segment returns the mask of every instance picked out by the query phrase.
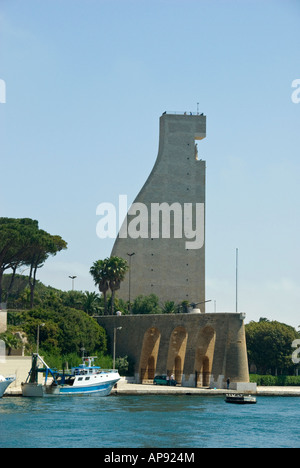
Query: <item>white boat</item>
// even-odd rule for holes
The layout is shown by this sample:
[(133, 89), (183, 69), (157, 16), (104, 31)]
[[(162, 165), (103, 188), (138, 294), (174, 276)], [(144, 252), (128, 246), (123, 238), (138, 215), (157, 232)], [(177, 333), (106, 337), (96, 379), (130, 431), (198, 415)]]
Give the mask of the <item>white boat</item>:
[[(32, 367), (27, 378), (26, 382), (22, 384), (22, 395), (25, 397), (42, 397), (68, 395), (86, 395), (95, 394), (101, 396), (106, 396), (110, 394), (113, 387), (121, 378), (117, 370), (104, 370), (97, 366), (93, 366), (94, 357), (83, 358), (83, 364), (77, 367), (73, 367), (70, 371), (63, 372), (59, 372), (49, 367), (38, 354), (33, 354), (32, 363)], [(45, 373), (45, 380), (43, 384), (38, 383), (38, 373)], [(43, 364), (42, 368), (38, 367), (38, 360)], [(52, 378), (51, 383), (47, 380)]]
[(225, 401), (228, 403), (239, 404), (256, 404), (256, 402), (257, 402), (255, 397), (251, 395), (235, 394), (227, 394), (226, 397)]
[(9, 386), (12, 383), (17, 379), (14, 377), (6, 377), (6, 378), (1, 375), (0, 376), (0, 398), (2, 398), (6, 390)]

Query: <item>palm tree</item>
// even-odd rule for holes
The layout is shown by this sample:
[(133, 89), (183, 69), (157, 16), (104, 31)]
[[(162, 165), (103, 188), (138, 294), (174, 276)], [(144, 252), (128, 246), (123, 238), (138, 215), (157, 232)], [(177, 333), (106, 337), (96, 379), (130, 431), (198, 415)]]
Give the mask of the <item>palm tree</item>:
[(110, 287), (112, 293), (111, 300), (111, 315), (115, 314), (114, 313), (114, 305), (115, 293), (120, 287), (121, 282), (124, 280), (126, 273), (128, 269), (128, 265), (127, 261), (122, 258), (118, 257), (111, 257), (103, 260), (99, 260), (94, 263), (90, 270), (90, 272), (93, 277), (95, 283), (103, 294), (104, 300), (104, 315), (107, 315), (107, 292)]
[(95, 261), (90, 269), (90, 274), (92, 275), (95, 284), (103, 295), (104, 301), (104, 315), (107, 315), (107, 292), (109, 288), (109, 280), (107, 272), (107, 267), (109, 259), (104, 259), (106, 260), (99, 260)]
[(83, 302), (83, 306), (84, 310), (87, 314), (91, 316), (97, 313), (97, 307), (99, 307), (99, 296), (98, 294), (94, 292), (90, 292), (86, 291), (85, 294)]
[(13, 349), (17, 349), (22, 347), (22, 341), (19, 337), (14, 334), (9, 332), (6, 332), (2, 334), (1, 333), (0, 338), (4, 341), (5, 345), (8, 350), (8, 356), (10, 356)]
[(127, 271), (129, 270), (128, 263), (125, 259), (118, 257), (111, 257), (108, 259), (107, 270), (107, 274), (109, 281), (109, 286), (111, 290), (112, 294), (111, 299), (111, 315), (115, 314), (114, 313), (114, 304), (115, 294), (116, 290), (120, 289), (120, 284), (124, 279)]

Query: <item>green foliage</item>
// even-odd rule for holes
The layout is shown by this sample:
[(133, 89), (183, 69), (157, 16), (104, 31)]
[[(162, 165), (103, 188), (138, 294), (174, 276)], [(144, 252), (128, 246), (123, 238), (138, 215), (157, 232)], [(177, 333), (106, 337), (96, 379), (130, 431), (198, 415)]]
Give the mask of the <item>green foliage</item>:
[[(43, 356), (46, 363), (52, 368), (60, 370), (77, 366), (82, 364), (82, 358), (79, 354), (75, 353), (69, 353), (64, 355), (52, 353), (48, 353), (43, 351)], [(103, 353), (98, 351), (92, 354), (96, 358), (94, 364), (101, 367), (103, 369), (112, 369), (113, 365), (113, 360), (112, 356)], [(128, 375), (129, 368), (131, 367), (127, 356), (116, 358), (116, 369), (119, 371), (120, 375)]]
[(275, 374), (277, 369), (288, 373), (292, 372), (295, 367), (292, 362), (291, 357), (293, 350), (291, 346), (293, 341), (299, 337), (299, 335), (293, 327), (276, 321), (269, 321), (266, 319), (262, 319), (258, 322), (251, 322), (245, 326), (248, 355), (249, 364), (255, 364), (258, 370), (261, 374), (265, 374), (270, 371)]
[(40, 327), (40, 350), (44, 353), (58, 355), (64, 355), (74, 353), (81, 356), (81, 348), (84, 347), (87, 353), (91, 354), (97, 351), (105, 353), (107, 349), (107, 338), (104, 329), (98, 324), (96, 320), (81, 311), (66, 307), (63, 307), (58, 310), (38, 308), (30, 311), (12, 312), (8, 312), (8, 323), (17, 327), (26, 333), (30, 348), (27, 352), (35, 351), (38, 325), (44, 323), (45, 325)]
[(8, 355), (10, 355), (12, 350), (15, 349), (21, 348), (22, 344), (22, 342), (20, 338), (19, 338), (9, 330), (7, 332), (0, 334), (0, 340), (3, 340), (8, 351)]
[(258, 386), (300, 386), (300, 376), (283, 375), (277, 376), (270, 375), (266, 375), (250, 374), (250, 382), (257, 383)]
[(107, 268), (108, 259), (104, 259), (106, 260), (99, 260), (95, 261), (90, 269), (90, 274), (92, 275), (95, 285), (100, 289), (98, 290), (102, 293), (104, 300), (104, 315), (107, 315), (108, 311), (107, 310), (107, 293), (109, 289), (109, 282)]
[(125, 357), (120, 357), (116, 358), (116, 367), (121, 375), (123, 375), (127, 374), (129, 367), (128, 356), (123, 356)]
[(82, 303), (83, 309), (87, 314), (91, 316), (96, 315), (99, 310), (100, 310), (101, 304), (100, 298), (98, 294), (94, 292), (90, 292), (86, 291), (85, 294), (84, 298), (82, 299)]
[[(107, 310), (112, 310), (112, 296), (102, 294), (101, 296), (95, 292), (69, 291), (62, 291), (43, 284), (37, 280), (35, 291), (35, 306), (39, 306), (58, 310), (62, 307), (70, 307), (78, 310), (82, 310), (91, 316), (96, 315), (105, 315), (105, 305)], [(161, 305), (157, 296), (151, 295), (149, 296), (140, 296), (134, 300), (134, 309), (136, 314), (159, 313), (171, 314), (178, 313), (187, 313), (189, 303), (185, 301), (178, 305), (173, 301), (167, 301)], [(30, 290), (28, 287), (28, 279), (22, 275), (15, 275), (14, 285), (11, 291), (8, 303), (8, 309), (30, 309)], [(120, 298), (114, 296), (114, 310), (119, 310), (124, 314), (129, 314), (128, 303)], [(6, 290), (11, 281), (11, 274), (4, 275), (3, 282), (4, 290)]]
[[(69, 307), (86, 312), (90, 316), (102, 314), (104, 308), (103, 299), (98, 293), (86, 291), (63, 291), (47, 286), (47, 287), (37, 279), (35, 291), (35, 306), (39, 306), (58, 310), (62, 307)], [(30, 288), (28, 288), (28, 278), (22, 275), (15, 275), (14, 285), (10, 293), (10, 297), (8, 301), (8, 309), (30, 309)], [(9, 274), (3, 276), (3, 283), (4, 291), (6, 291), (11, 281), (11, 275)]]
[(112, 298), (110, 304), (110, 312), (112, 316), (114, 314), (115, 300), (115, 295), (116, 291), (120, 288), (120, 284), (124, 279), (129, 267), (127, 261), (122, 258), (114, 256), (103, 260), (96, 260), (90, 269), (90, 273), (94, 280), (95, 285), (99, 288), (100, 292), (102, 292), (104, 299), (104, 315), (107, 315), (108, 311), (107, 304), (107, 294), (109, 288), (112, 294)]
[(180, 312), (183, 313), (187, 313), (189, 308), (189, 302), (185, 300), (184, 302), (183, 300), (179, 307), (180, 308)]
[(153, 294), (148, 295), (150, 296), (145, 296), (141, 295), (136, 298), (133, 303), (132, 308), (131, 310), (133, 314), (161, 314), (162, 310), (160, 306), (159, 305), (159, 300), (157, 296)]
[(170, 301), (166, 301), (164, 304), (162, 311), (162, 313), (171, 314), (173, 314), (177, 312), (178, 308), (175, 303), (176, 302)]
[(113, 366), (113, 357), (110, 355), (109, 355), (102, 353), (97, 353), (98, 358), (95, 361), (95, 365), (99, 366), (103, 369), (111, 369)]
[(36, 283), (37, 268), (41, 268), (50, 255), (56, 255), (57, 252), (67, 248), (67, 244), (59, 235), (51, 235), (45, 231), (39, 229), (37, 221), (29, 219), (0, 218), (0, 304), (4, 297), (2, 284), (4, 272), (9, 269), (13, 271), (10, 284), (7, 289), (5, 297), (6, 302), (13, 284), (16, 270), (22, 266), (27, 266), (29, 270), (28, 281), (28, 285), (30, 289), (30, 306), (33, 307), (34, 295), (34, 291)]
[(53, 350), (50, 354), (46, 351), (42, 349), (41, 352), (45, 361), (49, 366), (50, 367), (56, 369), (61, 370), (77, 366), (80, 364), (82, 364), (82, 360), (80, 356), (76, 353), (71, 353), (63, 355), (59, 354)]
[(187, 309), (185, 302), (181, 304), (177, 305), (174, 301), (167, 301), (162, 305), (161, 305), (158, 297), (153, 294), (148, 295), (150, 296), (145, 296), (141, 295), (136, 298), (133, 303), (131, 312), (134, 314), (165, 314), (186, 313)]
[(250, 382), (257, 383), (258, 386), (276, 386), (276, 376), (268, 375), (262, 375), (254, 374), (250, 374)]

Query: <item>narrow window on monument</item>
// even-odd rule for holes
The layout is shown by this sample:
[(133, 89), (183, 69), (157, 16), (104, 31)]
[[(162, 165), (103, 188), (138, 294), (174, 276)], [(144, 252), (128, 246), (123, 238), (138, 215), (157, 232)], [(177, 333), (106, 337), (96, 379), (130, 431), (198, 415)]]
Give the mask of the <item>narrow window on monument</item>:
[(198, 145), (199, 144), (195, 143), (195, 158), (198, 162), (199, 159), (198, 156)]
[(195, 137), (194, 142), (195, 156), (195, 160), (198, 161), (202, 161), (202, 160), (199, 156), (198, 142), (204, 139), (204, 137)]

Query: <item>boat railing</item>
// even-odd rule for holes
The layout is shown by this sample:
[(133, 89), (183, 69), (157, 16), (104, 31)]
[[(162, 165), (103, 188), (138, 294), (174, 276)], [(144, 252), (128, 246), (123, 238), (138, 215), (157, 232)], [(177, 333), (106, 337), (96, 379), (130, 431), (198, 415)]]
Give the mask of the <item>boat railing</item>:
[(9, 380), (13, 381), (16, 380), (16, 375), (8, 375), (6, 378), (7, 382)]
[(119, 371), (116, 369), (105, 369), (98, 367), (100, 368), (91, 368), (85, 367), (87, 368), (76, 368), (71, 370), (65, 371), (56, 370), (55, 373), (61, 375), (65, 374), (66, 375), (73, 375), (77, 376), (93, 374), (110, 373), (114, 373)]

